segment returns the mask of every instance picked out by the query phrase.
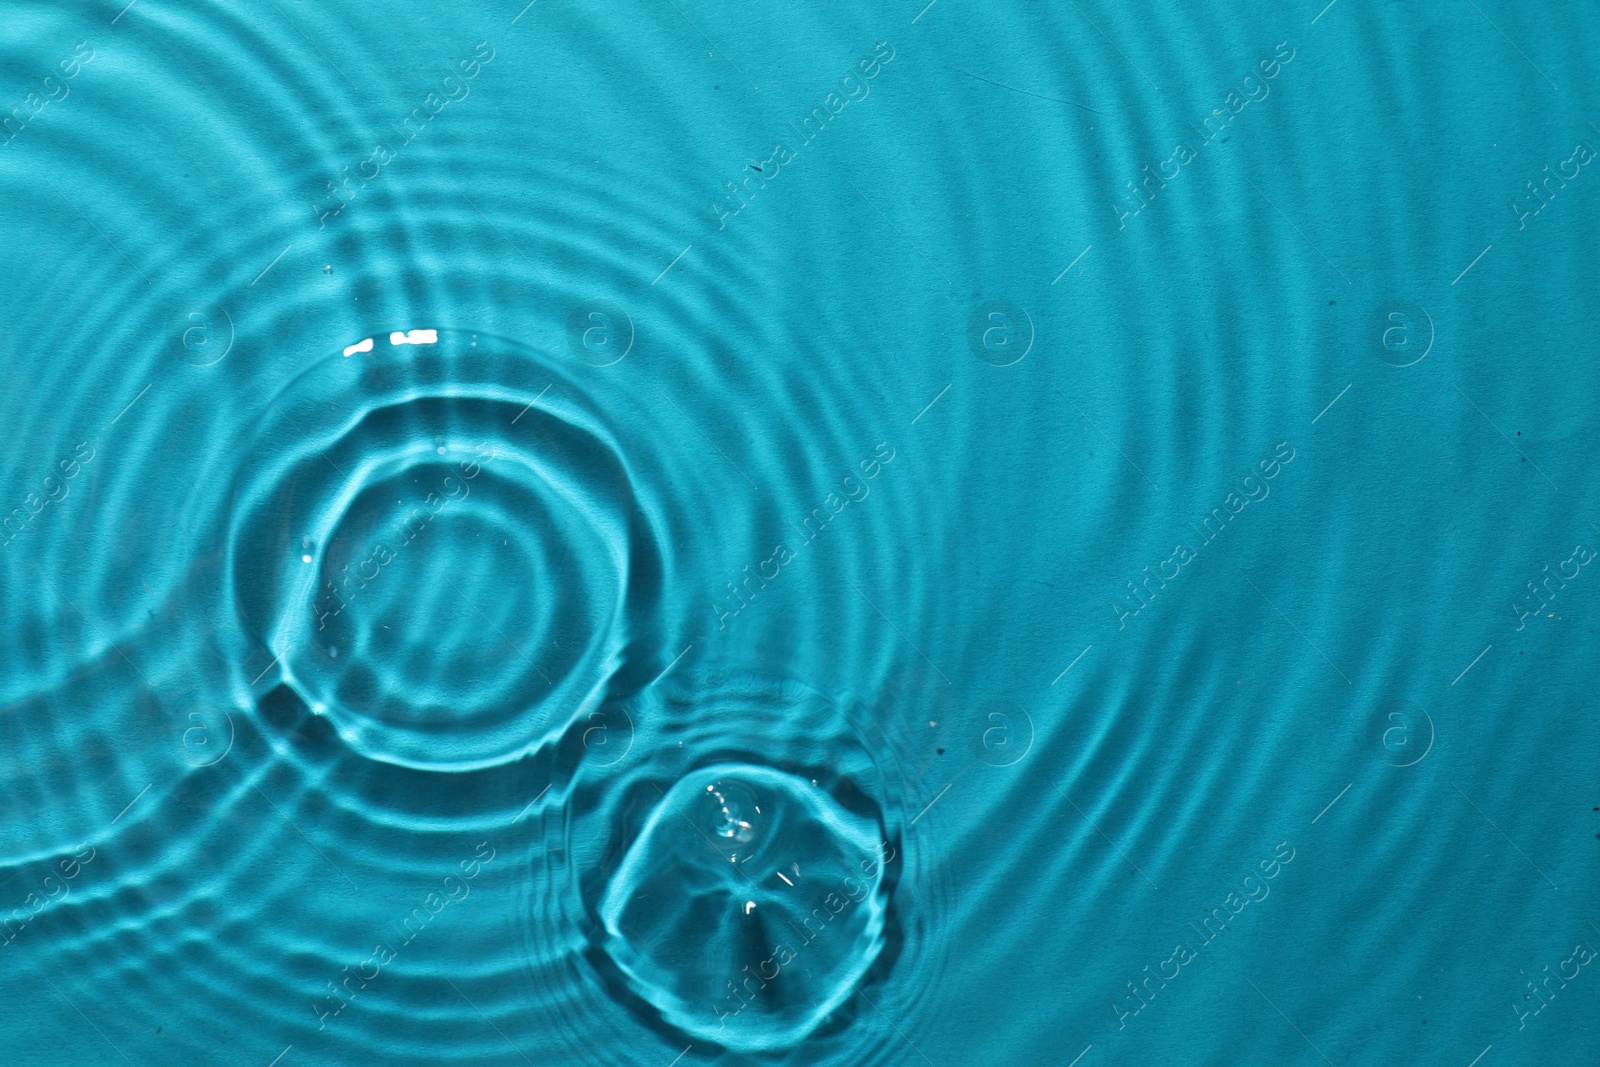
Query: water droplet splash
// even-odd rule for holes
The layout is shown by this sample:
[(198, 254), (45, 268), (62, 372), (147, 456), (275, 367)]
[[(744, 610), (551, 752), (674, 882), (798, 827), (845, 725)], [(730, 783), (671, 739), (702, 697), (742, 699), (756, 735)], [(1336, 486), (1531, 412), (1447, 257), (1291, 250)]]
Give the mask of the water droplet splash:
[[(760, 809), (751, 790), (740, 782), (719, 782), (707, 785), (706, 792), (709, 803), (703, 804), (714, 834), (734, 845), (745, 845), (755, 838), (755, 827), (747, 817), (759, 817)], [(737, 859), (737, 848), (729, 859)]]
[(767, 1051), (791, 1046), (815, 1030), (850, 994), (883, 949), (886, 905), (885, 868), (896, 856), (875, 821), (847, 809), (813, 783), (782, 771), (746, 764), (721, 764), (694, 771), (665, 791), (607, 887), (599, 908), (606, 952), (636, 994), (692, 1039), (743, 1051)]

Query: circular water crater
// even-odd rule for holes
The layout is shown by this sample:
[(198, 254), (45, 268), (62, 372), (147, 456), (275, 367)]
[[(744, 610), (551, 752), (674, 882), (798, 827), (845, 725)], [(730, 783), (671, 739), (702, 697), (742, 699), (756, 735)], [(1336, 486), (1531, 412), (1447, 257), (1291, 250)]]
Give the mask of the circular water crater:
[(663, 1020), (694, 1039), (746, 1052), (787, 1048), (809, 1035), (852, 994), (883, 948), (887, 901), (884, 870), (894, 858), (894, 847), (881, 840), (878, 822), (846, 809), (816, 784), (780, 770), (742, 763), (720, 763), (690, 772), (665, 791), (622, 859), (597, 909), (604, 930), (602, 948), (637, 995), (656, 1009)]
[(357, 752), (373, 759), (414, 768), (464, 770), (505, 763), (547, 743), (602, 701), (629, 644), (633, 620), (650, 610), (662, 580), (660, 547), (617, 440), (581, 387), (550, 361), (503, 339), (452, 331), (411, 331), (360, 343), (314, 367), (273, 400), (249, 451), (255, 462), (241, 479), (230, 537), (232, 592), (250, 635), (275, 657), (269, 671)]

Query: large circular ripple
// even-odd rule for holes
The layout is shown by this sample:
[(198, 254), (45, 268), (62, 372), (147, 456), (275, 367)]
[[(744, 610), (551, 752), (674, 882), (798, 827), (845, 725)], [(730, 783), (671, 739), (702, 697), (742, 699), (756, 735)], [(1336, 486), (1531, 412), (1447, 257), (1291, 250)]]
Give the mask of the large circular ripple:
[(325, 717), (353, 750), (373, 759), (414, 768), (464, 770), (502, 763), (532, 751), (599, 704), (629, 645), (632, 619), (652, 606), (661, 582), (661, 548), (634, 491), (626, 460), (593, 403), (557, 368), (512, 342), (473, 333), (411, 330), (360, 341), (314, 366), (269, 402), (248, 452), (254, 459), (236, 485), (229, 554), (230, 590), (249, 636), (274, 657), (267, 686), (285, 685), (312, 713)]

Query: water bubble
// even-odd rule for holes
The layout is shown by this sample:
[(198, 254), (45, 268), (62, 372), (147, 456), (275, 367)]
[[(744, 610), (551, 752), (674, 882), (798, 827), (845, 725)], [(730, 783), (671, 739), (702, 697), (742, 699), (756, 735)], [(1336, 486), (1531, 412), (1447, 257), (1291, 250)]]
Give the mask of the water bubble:
[(759, 817), (760, 809), (754, 794), (747, 786), (735, 781), (718, 781), (707, 786), (706, 820), (715, 836), (738, 845), (748, 844), (754, 839), (756, 831), (751, 819)]

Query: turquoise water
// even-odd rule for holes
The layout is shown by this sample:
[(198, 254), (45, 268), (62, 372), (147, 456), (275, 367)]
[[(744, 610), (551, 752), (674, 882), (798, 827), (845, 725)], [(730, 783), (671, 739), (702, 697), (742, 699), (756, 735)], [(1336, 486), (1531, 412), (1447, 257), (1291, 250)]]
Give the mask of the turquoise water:
[(1600, 726), (1595, 715), (1600, 485), (1595, 476), (1600, 19), (1588, 5), (1342, 0), (1275, 5), (905, 2), (885, 5), (531, 4), (0, 4), (4, 470), (0, 478), (0, 812), (0, 1064), (946, 1065), (1595, 1063), (1600, 1042)]

